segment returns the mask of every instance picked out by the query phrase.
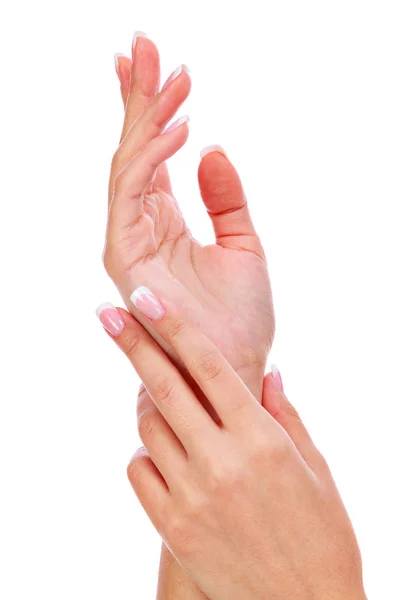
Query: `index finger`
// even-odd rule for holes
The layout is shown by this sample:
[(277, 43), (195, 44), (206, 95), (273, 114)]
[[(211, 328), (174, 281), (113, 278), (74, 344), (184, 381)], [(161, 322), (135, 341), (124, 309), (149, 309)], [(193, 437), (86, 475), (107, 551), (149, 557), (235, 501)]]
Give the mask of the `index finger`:
[(151, 321), (152, 327), (172, 348), (212, 405), (225, 426), (237, 425), (239, 414), (241, 420), (244, 410), (254, 411), (260, 409), (260, 405), (214, 343), (209, 339), (180, 312), (176, 305), (163, 296), (161, 291), (155, 296), (148, 288), (141, 286), (132, 293), (130, 298), (135, 307)]
[(188, 454), (194, 453), (198, 454), (204, 444), (210, 446), (219, 430), (218, 426), (199, 401), (189, 385), (156, 342), (138, 321), (129, 313), (106, 303), (99, 306), (96, 311), (103, 325), (126, 355), (135, 369), (154, 403), (182, 444)]

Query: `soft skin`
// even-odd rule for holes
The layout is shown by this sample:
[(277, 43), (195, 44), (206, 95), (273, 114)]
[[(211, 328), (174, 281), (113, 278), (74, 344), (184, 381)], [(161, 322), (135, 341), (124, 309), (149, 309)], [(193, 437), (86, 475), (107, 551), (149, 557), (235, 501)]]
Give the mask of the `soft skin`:
[(165, 315), (152, 323), (158, 333), (168, 342), (219, 417), (217, 423), (204, 408), (191, 388), (161, 348), (137, 321), (123, 309), (114, 309), (121, 326), (113, 337), (134, 366), (148, 393), (141, 401), (142, 416), (139, 427), (144, 446), (132, 458), (128, 468), (128, 476), (141, 503), (169, 549), (210, 600), (279, 600), (365, 600), (360, 553), (352, 526), (325, 460), (315, 446), (296, 412), (283, 393), (280, 378), (269, 375), (264, 380), (263, 407), (258, 403), (215, 345), (192, 323), (181, 318), (179, 309), (166, 296), (161, 297)]
[[(198, 174), (201, 195), (214, 227), (217, 243), (204, 247), (192, 238), (173, 195), (165, 161), (183, 146), (189, 135), (187, 122), (164, 134), (165, 127), (189, 94), (192, 81), (185, 67), (175, 79), (169, 77), (163, 90), (159, 93), (159, 55), (154, 43), (145, 37), (136, 37), (133, 61), (125, 56), (118, 59), (118, 69), (125, 108), (125, 117), (120, 144), (113, 157), (109, 187), (109, 213), (104, 260), (106, 270), (118, 287), (129, 310), (144, 323), (128, 298), (132, 290), (139, 286), (148, 286), (156, 293), (161, 289), (179, 305), (183, 314), (197, 324), (217, 345), (257, 398), (261, 398), (262, 382), (266, 361), (274, 336), (274, 316), (270, 285), (264, 252), (251, 220), (245, 195), (238, 174), (227, 157), (220, 151), (209, 152), (201, 159)], [(144, 325), (156, 336), (149, 325)], [(165, 342), (158, 340), (166, 349)]]
[[(184, 144), (188, 135), (188, 125), (183, 125), (168, 135), (167, 143), (160, 145), (160, 133), (190, 93), (190, 76), (184, 68), (176, 79), (168, 78), (163, 91), (159, 94), (160, 66), (158, 50), (153, 42), (144, 36), (135, 37), (132, 58), (118, 55), (116, 64), (124, 107), (124, 121), (119, 146), (113, 157), (109, 183), (109, 216), (104, 257), (106, 270), (117, 286), (128, 308), (145, 326), (172, 357), (173, 352), (140, 315), (128, 298), (135, 285), (148, 285), (165, 289), (191, 318), (213, 339), (256, 397), (261, 400), (262, 382), (267, 356), (273, 342), (275, 323), (271, 292), (265, 256), (251, 221), (245, 196), (238, 174), (226, 156), (218, 151), (207, 153), (199, 163), (198, 178), (201, 196), (212, 220), (216, 235), (216, 245), (203, 247), (191, 237), (174, 197), (165, 160)], [(201, 600), (205, 598), (163, 545), (160, 566), (158, 600), (185, 599)]]

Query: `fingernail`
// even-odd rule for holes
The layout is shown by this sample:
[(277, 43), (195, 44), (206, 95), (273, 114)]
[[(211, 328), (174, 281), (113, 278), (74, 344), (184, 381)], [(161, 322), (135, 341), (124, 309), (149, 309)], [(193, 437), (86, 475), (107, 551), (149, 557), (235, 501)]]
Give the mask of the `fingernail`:
[(180, 75), (182, 71), (184, 71), (189, 74), (190, 72), (189, 68), (184, 64), (182, 64), (170, 75), (164, 84), (161, 90), (162, 91), (167, 88), (170, 83)]
[(119, 76), (119, 58), (123, 56), (125, 56), (121, 53), (117, 53), (114, 55), (115, 67), (116, 71), (118, 76)]
[(279, 391), (283, 393), (283, 385), (282, 378), (280, 372), (275, 364), (272, 364), (271, 367), (272, 379)]
[(201, 150), (200, 155), (201, 159), (207, 154), (211, 152), (215, 152), (216, 151), (221, 153), (225, 156), (227, 156), (226, 152), (225, 151), (220, 145), (217, 145), (213, 144), (215, 145), (210, 145), (205, 147)]
[(100, 320), (103, 326), (109, 333), (115, 337), (119, 336), (124, 329), (125, 325), (123, 318), (119, 312), (112, 304), (107, 302), (107, 303), (100, 304), (96, 311), (96, 314)]
[(148, 288), (144, 286), (140, 286), (131, 294), (130, 298), (135, 307), (147, 317), (152, 320), (157, 320), (161, 319), (165, 315), (165, 311), (162, 305), (152, 292)]
[(179, 118), (170, 125), (169, 126), (163, 133), (164, 134), (173, 130), (177, 128), (184, 123), (185, 123), (189, 121), (189, 117), (190, 116), (186, 115)]
[(135, 47), (137, 42), (137, 38), (142, 37), (147, 37), (147, 35), (145, 32), (141, 31), (135, 31), (134, 34), (132, 42), (132, 58), (134, 58)]

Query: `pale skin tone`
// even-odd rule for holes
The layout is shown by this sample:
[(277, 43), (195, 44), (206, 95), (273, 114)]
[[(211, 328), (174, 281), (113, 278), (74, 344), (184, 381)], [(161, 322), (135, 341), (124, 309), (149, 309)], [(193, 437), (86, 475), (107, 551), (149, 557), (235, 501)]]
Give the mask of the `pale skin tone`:
[[(327, 467), (286, 398), (277, 390), (268, 394), (268, 376), (264, 388), (264, 410), (255, 400), (261, 400), (265, 363), (274, 336), (274, 320), (270, 287), (264, 254), (249, 215), (246, 199), (237, 173), (227, 157), (218, 151), (207, 154), (199, 165), (200, 192), (215, 228), (216, 244), (203, 248), (190, 236), (174, 199), (165, 161), (183, 146), (188, 136), (187, 122), (165, 133), (165, 127), (190, 92), (190, 77), (184, 68), (159, 94), (159, 58), (153, 42), (140, 36), (136, 44), (133, 59), (119, 58), (119, 74), (125, 114), (121, 143), (113, 158), (109, 190), (109, 215), (104, 258), (106, 269), (117, 285), (129, 309), (142, 322), (159, 346), (128, 313), (121, 312), (126, 326), (117, 343), (128, 354), (146, 386), (138, 402), (139, 432), (147, 450), (141, 450), (130, 465), (129, 476), (140, 500), (172, 553), (163, 550), (158, 598), (222, 598), (362, 598), (361, 563), (354, 534)], [(133, 307), (128, 297), (137, 286), (148, 286), (167, 308), (167, 314), (158, 322), (150, 322)], [(195, 515), (196, 530), (189, 528)]]
[(269, 375), (264, 378), (262, 406), (255, 398), (219, 350), (196, 325), (186, 318), (172, 300), (162, 293), (159, 298), (166, 311), (152, 326), (180, 358), (219, 418), (217, 423), (198, 400), (196, 395), (166, 354), (141, 325), (127, 311), (114, 309), (123, 329), (113, 337), (134, 366), (148, 393), (141, 398), (142, 419), (139, 423), (141, 437), (145, 446), (134, 455), (128, 467), (128, 476), (140, 502), (171, 552), (204, 594), (212, 600), (285, 600), (289, 598), (305, 600), (361, 600), (366, 598), (362, 581), (361, 557), (353, 529), (326, 462), (313, 443), (306, 429), (275, 378)]
[[(261, 401), (262, 384), (267, 356), (273, 341), (275, 324), (270, 285), (264, 252), (251, 220), (245, 195), (237, 172), (227, 157), (219, 151), (208, 153), (200, 162), (198, 176), (201, 196), (214, 226), (216, 241), (214, 245), (203, 247), (190, 235), (174, 197), (165, 161), (183, 146), (189, 134), (187, 122), (169, 133), (160, 134), (190, 93), (191, 78), (185, 69), (160, 92), (160, 67), (158, 51), (154, 43), (145, 37), (138, 37), (131, 57), (119, 57), (118, 71), (124, 108), (124, 122), (119, 146), (113, 157), (109, 187), (109, 213), (104, 260), (106, 270), (117, 286), (128, 308), (144, 325), (170, 355), (177, 359), (170, 347), (141, 316), (131, 303), (129, 296), (138, 285), (149, 286), (155, 294), (162, 289), (180, 306), (185, 315), (198, 325), (210, 339), (214, 341), (257, 399)], [(160, 575), (159, 600), (190, 598), (205, 599), (163, 546)]]
[(200, 192), (215, 229), (216, 244), (203, 246), (191, 237), (173, 194), (165, 161), (184, 146), (189, 134), (188, 123), (162, 135), (164, 129), (190, 93), (191, 78), (185, 69), (159, 93), (159, 56), (154, 43), (147, 38), (137, 37), (133, 61), (126, 57), (118, 59), (125, 113), (121, 142), (113, 157), (109, 189), (109, 213), (104, 260), (105, 266), (131, 312), (141, 319), (128, 297), (137, 286), (149, 286), (155, 294), (162, 288), (219, 347), (256, 396), (260, 398), (266, 360), (274, 335), (274, 318), (270, 285), (264, 252), (251, 220), (247, 202), (238, 174), (228, 158), (219, 151), (208, 153), (200, 162), (198, 173)]

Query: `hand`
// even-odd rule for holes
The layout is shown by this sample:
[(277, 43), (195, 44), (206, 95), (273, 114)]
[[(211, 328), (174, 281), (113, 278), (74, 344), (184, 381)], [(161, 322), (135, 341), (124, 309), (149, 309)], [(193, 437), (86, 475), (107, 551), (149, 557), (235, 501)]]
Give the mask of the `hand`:
[[(191, 237), (172, 192), (165, 161), (182, 147), (189, 135), (186, 121), (168, 133), (163, 132), (165, 126), (188, 96), (191, 84), (188, 72), (183, 68), (175, 79), (169, 78), (162, 91), (158, 94), (159, 60), (157, 49), (146, 37), (137, 37), (133, 62), (125, 56), (118, 59), (118, 68), (125, 107), (125, 120), (120, 143), (112, 162), (109, 190), (110, 205), (104, 261), (107, 272), (117, 285), (127, 306), (152, 334), (157, 335), (149, 322), (145, 322), (130, 301), (129, 294), (136, 286), (149, 286), (155, 293), (162, 290), (181, 307), (182, 314), (196, 322), (208, 337), (214, 341), (255, 395), (260, 399), (265, 362), (274, 336), (274, 318), (270, 286), (264, 253), (251, 221), (246, 200), (239, 177), (227, 157), (219, 151), (209, 152), (201, 161), (198, 174), (201, 195), (212, 220), (216, 235), (216, 244), (203, 247)], [(169, 351), (163, 340), (158, 339), (159, 344)]]
[(103, 323), (110, 319), (120, 324), (114, 338), (132, 363), (158, 410), (143, 406), (139, 429), (145, 448), (136, 453), (128, 466), (128, 476), (141, 503), (171, 552), (211, 600), (284, 600), (288, 598), (349, 600), (365, 598), (362, 581), (361, 559), (355, 535), (325, 460), (315, 447), (301, 421), (272, 377), (266, 377), (264, 388), (264, 408), (260, 406), (214, 344), (196, 326), (180, 320), (178, 308), (167, 298), (163, 298), (163, 317), (152, 323), (180, 358), (219, 416), (219, 425), (213, 420), (170, 360), (138, 322), (126, 311), (109, 308), (108, 313), (100, 316)]

